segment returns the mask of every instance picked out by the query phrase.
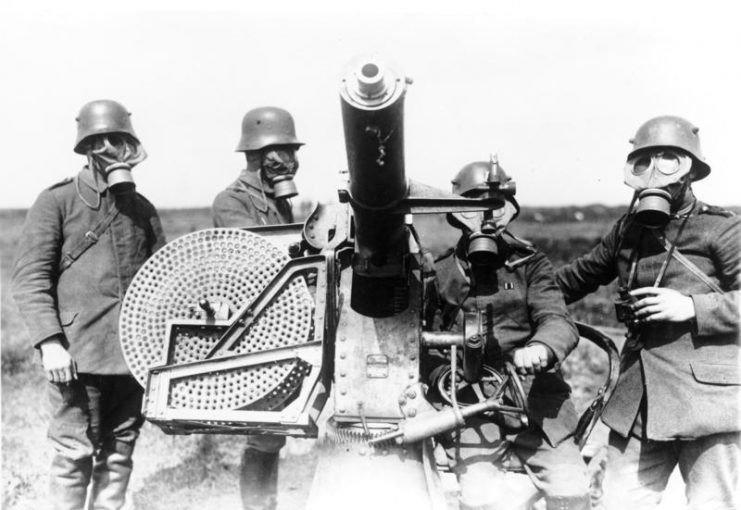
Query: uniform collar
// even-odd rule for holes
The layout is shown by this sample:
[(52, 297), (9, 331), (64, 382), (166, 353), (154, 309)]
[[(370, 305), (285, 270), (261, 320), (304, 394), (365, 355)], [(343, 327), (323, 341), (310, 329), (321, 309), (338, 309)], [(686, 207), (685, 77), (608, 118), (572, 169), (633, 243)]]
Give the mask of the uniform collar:
[(261, 194), (264, 190), (263, 184), (257, 172), (245, 169), (243, 169), (239, 177), (239, 181), (240, 181), (248, 187), (258, 191)]
[(93, 190), (99, 193), (104, 193), (107, 189), (107, 185), (106, 181), (102, 177), (98, 176), (97, 180), (93, 172), (88, 165), (85, 165), (79, 174), (80, 180), (86, 185)]

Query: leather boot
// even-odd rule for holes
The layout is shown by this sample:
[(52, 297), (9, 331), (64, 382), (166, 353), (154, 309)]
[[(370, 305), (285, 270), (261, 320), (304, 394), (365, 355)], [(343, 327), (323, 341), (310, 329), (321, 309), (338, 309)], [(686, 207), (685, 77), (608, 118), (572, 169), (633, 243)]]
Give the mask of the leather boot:
[(84, 510), (88, 486), (90, 482), (93, 462), (91, 457), (84, 457), (80, 459), (72, 459), (56, 453), (53, 457), (50, 472), (50, 490), (49, 495), (50, 507), (55, 510)]
[(112, 450), (101, 450), (95, 459), (93, 468), (90, 510), (118, 510), (124, 506), (126, 492), (133, 467), (133, 444), (117, 442)]
[(246, 448), (243, 454), (240, 475), (240, 491), (244, 510), (275, 510), (277, 506), (277, 491), (279, 452), (264, 452), (251, 448)]

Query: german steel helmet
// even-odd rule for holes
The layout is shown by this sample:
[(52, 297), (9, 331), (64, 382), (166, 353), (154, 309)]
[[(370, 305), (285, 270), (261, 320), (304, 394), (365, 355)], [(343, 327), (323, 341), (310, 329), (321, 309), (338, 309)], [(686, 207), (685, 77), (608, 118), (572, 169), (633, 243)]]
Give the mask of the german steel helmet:
[(112, 100), (95, 100), (84, 105), (80, 111), (76, 119), (78, 131), (74, 151), (79, 154), (86, 154), (84, 141), (91, 136), (109, 133), (125, 133), (132, 137), (138, 142), (140, 142), (134, 131), (130, 119), (131, 113), (121, 104)]
[(690, 154), (693, 159), (694, 180), (700, 180), (707, 176), (711, 170), (702, 153), (698, 133), (700, 129), (681, 117), (667, 115), (651, 119), (640, 126), (635, 135), (630, 141), (633, 145), (633, 151), (628, 155), (628, 159), (632, 158), (636, 153), (644, 149), (655, 147), (673, 147), (678, 148)]
[(467, 193), (474, 190), (481, 190), (486, 191), (490, 190), (490, 182), (498, 182), (501, 186), (511, 180), (504, 170), (499, 164), (497, 158), (493, 157), (491, 162), (479, 161), (470, 163), (464, 166), (456, 175), (451, 182), (452, 184), (452, 192), (463, 196)]
[(242, 134), (236, 152), (259, 150), (270, 145), (303, 145), (296, 137), (294, 121), (290, 113), (283, 109), (276, 107), (260, 107), (247, 112), (242, 121)]

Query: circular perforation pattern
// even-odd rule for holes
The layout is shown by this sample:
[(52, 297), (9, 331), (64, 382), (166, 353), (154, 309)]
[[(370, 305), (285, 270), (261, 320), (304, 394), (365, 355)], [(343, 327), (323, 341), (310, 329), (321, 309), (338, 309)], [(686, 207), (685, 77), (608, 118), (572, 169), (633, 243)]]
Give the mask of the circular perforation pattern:
[[(150, 258), (137, 273), (128, 290), (123, 303), (120, 321), (121, 347), (126, 361), (133, 375), (144, 385), (149, 367), (163, 364), (166, 360), (166, 328), (168, 320), (183, 320), (204, 318), (197, 302), (205, 297), (213, 304), (225, 303), (233, 314), (249, 303), (262, 291), (288, 260), (288, 256), (262, 236), (238, 229), (209, 229), (188, 234), (169, 243)], [(177, 402), (181, 405), (210, 409), (238, 406), (262, 398), (279, 387), (295, 366), (293, 360), (176, 381)], [(296, 277), (280, 294), (255, 322), (245, 337), (239, 340), (228, 354), (241, 354), (304, 343), (309, 339), (313, 302), (303, 277)], [(186, 328), (176, 336), (172, 356), (173, 362), (182, 363), (203, 359), (220, 336), (212, 330), (192, 331)]]

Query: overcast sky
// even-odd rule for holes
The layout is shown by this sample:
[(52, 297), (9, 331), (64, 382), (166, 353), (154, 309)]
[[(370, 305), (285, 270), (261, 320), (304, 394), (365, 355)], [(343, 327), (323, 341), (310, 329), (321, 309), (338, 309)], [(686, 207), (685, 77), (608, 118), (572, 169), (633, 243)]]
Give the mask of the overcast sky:
[(0, 9), (0, 135), (4, 184), (0, 188), (0, 207), (28, 207), (43, 188), (77, 172), (85, 160), (72, 152), (76, 113), (86, 101), (109, 97), (125, 104), (150, 158), (134, 170), (139, 189), (159, 207), (210, 206), (214, 195), (234, 179), (243, 165), (243, 155), (234, 152), (244, 112), (256, 106), (279, 105), (294, 113), (299, 138), (307, 144), (300, 151), (299, 190), (305, 198), (326, 199), (336, 196), (337, 171), (346, 167), (338, 94), (340, 80), (349, 63), (361, 55), (374, 54), (390, 59), (414, 82), (407, 92), (405, 125), (407, 176), (447, 190), (451, 178), (463, 164), (498, 153), (503, 167), (517, 180), (519, 201), (524, 205), (621, 204), (629, 201), (630, 190), (622, 184), (622, 168), (632, 135), (642, 122), (659, 114), (677, 114), (700, 126), (703, 148), (713, 173), (695, 189), (704, 201), (721, 205), (739, 205), (741, 120), (741, 31), (731, 2), (664, 1), (578, 2), (447, 2), (443, 3), (399, 2), (271, 2), (257, 10), (251, 2), (217, 0), (168, 3), (129, 1), (110, 8), (103, 2), (4, 0)]

